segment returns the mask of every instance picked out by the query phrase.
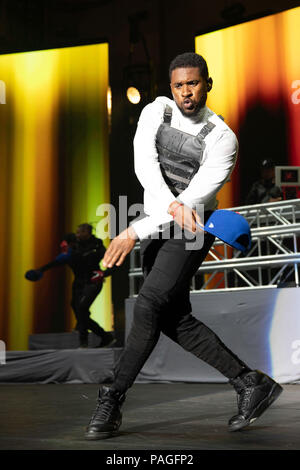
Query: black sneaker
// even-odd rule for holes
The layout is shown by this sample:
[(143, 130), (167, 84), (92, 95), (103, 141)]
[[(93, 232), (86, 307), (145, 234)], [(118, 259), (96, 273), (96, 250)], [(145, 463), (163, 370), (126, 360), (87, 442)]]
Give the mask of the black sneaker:
[(122, 422), (122, 415), (120, 410), (125, 398), (125, 393), (118, 392), (113, 390), (109, 387), (103, 386), (99, 393), (97, 407), (86, 429), (85, 438), (89, 440), (93, 440), (104, 439), (116, 434)]
[(281, 386), (268, 376), (258, 370), (254, 370), (247, 373), (241, 378), (232, 379), (229, 381), (233, 386), (237, 392), (238, 396), (238, 414), (232, 417), (229, 421), (229, 431), (237, 431), (254, 422), (279, 396), (283, 390)]

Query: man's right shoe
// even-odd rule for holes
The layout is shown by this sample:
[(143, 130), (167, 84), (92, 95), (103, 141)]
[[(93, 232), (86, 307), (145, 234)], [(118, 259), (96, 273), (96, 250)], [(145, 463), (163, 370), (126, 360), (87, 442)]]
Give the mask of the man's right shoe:
[(232, 417), (229, 421), (229, 431), (237, 431), (247, 426), (253, 422), (265, 412), (268, 407), (277, 399), (283, 390), (281, 386), (268, 376), (260, 371), (254, 370), (246, 373), (241, 377), (229, 380), (237, 392), (238, 404), (238, 414)]
[(108, 438), (116, 434), (122, 422), (121, 407), (125, 399), (125, 393), (118, 392), (107, 386), (103, 386), (99, 392), (96, 409), (86, 429), (85, 438), (89, 440), (96, 440)]

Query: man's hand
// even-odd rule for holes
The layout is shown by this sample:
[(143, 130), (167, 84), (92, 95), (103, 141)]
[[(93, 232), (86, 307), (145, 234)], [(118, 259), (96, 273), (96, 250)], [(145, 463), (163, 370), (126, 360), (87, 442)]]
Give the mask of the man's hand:
[(105, 253), (103, 260), (103, 266), (105, 267), (112, 268), (114, 265), (119, 266), (123, 263), (126, 257), (131, 251), (134, 247), (138, 237), (137, 236), (133, 228), (129, 227), (118, 235), (118, 236), (113, 239)]
[(37, 281), (39, 281), (43, 276), (43, 272), (41, 270), (37, 269), (35, 270), (30, 270), (26, 271), (25, 276), (26, 279), (34, 282)]
[(183, 229), (181, 230), (187, 230), (193, 233), (202, 230), (197, 227), (196, 222), (203, 227), (203, 224), (199, 216), (196, 211), (192, 209), (187, 206), (176, 201), (170, 204), (168, 211), (173, 217), (175, 222)]

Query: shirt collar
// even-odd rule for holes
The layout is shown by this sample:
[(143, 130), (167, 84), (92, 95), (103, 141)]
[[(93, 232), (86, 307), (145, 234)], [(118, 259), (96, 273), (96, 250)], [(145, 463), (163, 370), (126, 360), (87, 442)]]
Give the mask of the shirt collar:
[(173, 109), (175, 112), (177, 119), (178, 119), (182, 122), (188, 124), (199, 124), (206, 121), (208, 117), (209, 111), (206, 105), (200, 109), (196, 115), (192, 117), (184, 116), (176, 104), (174, 100), (173, 102)]

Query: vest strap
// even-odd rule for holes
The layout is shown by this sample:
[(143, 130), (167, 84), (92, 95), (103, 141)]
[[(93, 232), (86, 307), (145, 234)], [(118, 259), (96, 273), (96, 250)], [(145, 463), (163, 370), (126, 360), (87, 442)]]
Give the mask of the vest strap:
[[(198, 138), (203, 139), (210, 133), (215, 126), (216, 125), (209, 121), (208, 123), (204, 125), (204, 126), (201, 130), (197, 136)], [(172, 117), (172, 108), (168, 105), (166, 105), (164, 113), (164, 117), (163, 122), (169, 126), (170, 126)]]
[(211, 122), (210, 121), (206, 123), (197, 136), (197, 137), (201, 137), (199, 138), (204, 139), (212, 130), (215, 126), (216, 125)]
[(166, 105), (164, 113), (164, 123), (170, 126), (172, 117), (172, 108), (170, 106)]

